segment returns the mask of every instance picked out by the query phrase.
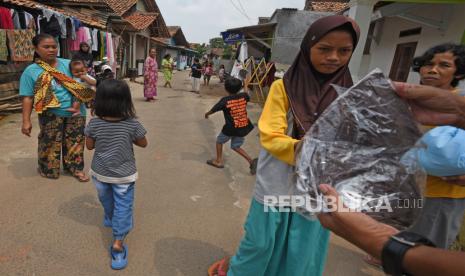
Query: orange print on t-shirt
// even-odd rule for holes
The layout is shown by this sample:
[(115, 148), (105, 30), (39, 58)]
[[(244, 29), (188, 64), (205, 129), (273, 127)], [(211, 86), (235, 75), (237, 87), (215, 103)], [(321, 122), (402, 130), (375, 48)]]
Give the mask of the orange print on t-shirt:
[(241, 98), (239, 99), (231, 100), (227, 101), (226, 106), (229, 110), (230, 108), (230, 113), (233, 119), (235, 128), (239, 128), (246, 127), (248, 124), (247, 112), (246, 110), (247, 102), (245, 98)]

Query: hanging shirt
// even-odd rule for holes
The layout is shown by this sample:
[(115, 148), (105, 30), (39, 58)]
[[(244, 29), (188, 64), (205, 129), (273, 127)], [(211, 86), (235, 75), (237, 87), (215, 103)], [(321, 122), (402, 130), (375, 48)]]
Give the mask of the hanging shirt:
[(6, 8), (2, 7), (0, 7), (0, 29), (14, 29), (14, 26), (10, 10)]
[(67, 21), (69, 22), (70, 26), (69, 30), (71, 34), (72, 35), (67, 37), (72, 39), (73, 40), (77, 39), (76, 38), (76, 35), (75, 22), (73, 18), (69, 17)]
[(81, 42), (85, 42), (89, 45), (91, 45), (92, 41), (92, 38), (90, 29), (87, 27), (82, 27), (84, 28), (85, 36), (85, 40)]
[(60, 26), (61, 32), (61, 38), (65, 38), (67, 37), (66, 20), (68, 18), (63, 15), (59, 14), (55, 14), (55, 16), (57, 19)]
[(107, 55), (108, 61), (113, 68), (114, 60), (114, 56), (113, 45), (112, 34), (107, 32), (106, 37)]
[(15, 30), (16, 29), (23, 29), (20, 22), (19, 14), (16, 10), (12, 9), (11, 10), (11, 14)]
[(26, 27), (24, 28), (31, 28), (35, 29), (35, 24), (36, 26), (34, 19), (34, 18), (30, 13), (26, 12), (24, 12), (25, 23)]
[(92, 35), (91, 33), (92, 39), (92, 43), (91, 50), (94, 51), (98, 51), (98, 38), (97, 33), (98, 35), (98, 30), (96, 29), (92, 29)]
[(51, 16), (49, 20), (45, 17), (41, 18), (39, 22), (40, 26), (40, 30), (42, 33), (46, 33), (52, 35), (50, 36), (56, 37), (61, 35), (61, 27), (58, 20), (55, 16)]

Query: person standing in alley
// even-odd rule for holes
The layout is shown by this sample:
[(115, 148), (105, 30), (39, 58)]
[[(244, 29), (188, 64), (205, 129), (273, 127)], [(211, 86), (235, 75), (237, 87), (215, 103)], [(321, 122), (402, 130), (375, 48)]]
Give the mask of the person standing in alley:
[(73, 79), (70, 70), (70, 60), (57, 58), (58, 46), (53, 36), (46, 34), (39, 34), (33, 38), (32, 42), (35, 48), (35, 56), (34, 63), (28, 66), (21, 76), (19, 93), (22, 98), (22, 133), (27, 136), (31, 136), (31, 113), (34, 108), (38, 116), (40, 131), (38, 138), (38, 172), (41, 176), (52, 179), (57, 179), (60, 175), (60, 164), (63, 164), (63, 170), (71, 175), (81, 182), (86, 182), (91, 179), (83, 172), (84, 166), (84, 130), (86, 119), (86, 111), (84, 105), (81, 105), (79, 116), (74, 116), (70, 110), (74, 97), (81, 102), (88, 102), (92, 100), (96, 92)]
[(149, 55), (146, 59), (144, 66), (144, 95), (147, 102), (156, 101), (157, 92), (158, 70), (158, 65), (156, 59), (156, 49), (151, 47)]
[(201, 92), (200, 91), (200, 85), (202, 74), (202, 67), (200, 63), (198, 58), (194, 58), (194, 62), (192, 66), (191, 65), (191, 70), (190, 75), (192, 79), (192, 92), (197, 93)]
[(162, 61), (162, 65), (163, 73), (165, 81), (164, 87), (166, 88), (167, 87), (172, 88), (171, 83), (173, 71), (173, 65), (172, 61), (171, 56), (170, 54), (166, 54), (163, 59)]

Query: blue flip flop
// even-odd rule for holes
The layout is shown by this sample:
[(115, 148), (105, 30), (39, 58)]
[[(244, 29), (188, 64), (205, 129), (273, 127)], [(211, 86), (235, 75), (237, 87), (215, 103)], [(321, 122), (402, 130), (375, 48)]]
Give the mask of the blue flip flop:
[(128, 262), (127, 254), (128, 252), (127, 245), (124, 244), (123, 246), (123, 250), (122, 252), (114, 251), (110, 245), (111, 266), (111, 268), (115, 270), (119, 270), (123, 269), (127, 266)]

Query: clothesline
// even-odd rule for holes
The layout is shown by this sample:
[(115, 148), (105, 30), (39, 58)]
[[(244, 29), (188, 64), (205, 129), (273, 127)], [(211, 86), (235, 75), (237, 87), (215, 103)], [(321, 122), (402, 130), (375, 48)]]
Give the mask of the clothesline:
[(6, 62), (9, 60), (14, 62), (23, 61), (32, 61), (34, 50), (32, 43), (32, 37), (39, 33), (46, 33), (52, 35), (55, 39), (59, 48), (59, 56), (65, 56), (70, 57), (72, 51), (79, 51), (81, 42), (85, 42), (90, 46), (95, 59), (100, 61), (106, 57), (111, 66), (116, 62), (115, 54), (115, 50), (120, 43), (120, 36), (112, 36), (112, 33), (103, 31), (96, 28), (90, 28), (86, 26), (77, 18), (70, 16), (64, 15), (56, 11), (45, 8), (41, 9), (41, 14), (33, 15), (21, 9), (10, 9), (0, 6), (0, 62)]

